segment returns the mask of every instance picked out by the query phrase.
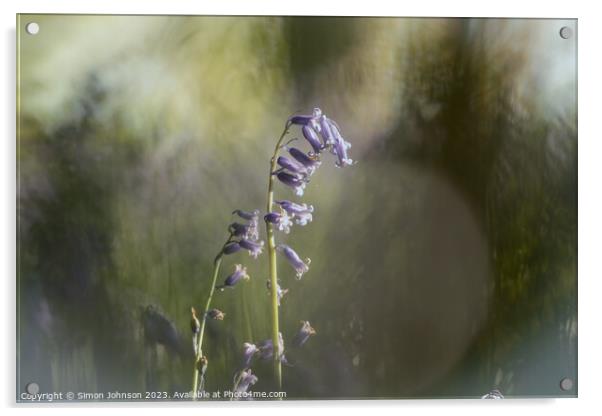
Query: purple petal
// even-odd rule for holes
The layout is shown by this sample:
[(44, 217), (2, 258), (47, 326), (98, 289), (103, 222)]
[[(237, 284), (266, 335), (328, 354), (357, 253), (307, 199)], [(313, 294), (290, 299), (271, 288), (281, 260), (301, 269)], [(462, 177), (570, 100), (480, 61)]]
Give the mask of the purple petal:
[(312, 221), (313, 217), (312, 214), (314, 210), (313, 206), (308, 206), (304, 203), (302, 204), (298, 204), (291, 201), (285, 200), (275, 201), (275, 203), (279, 204), (286, 212), (294, 218), (297, 224), (303, 226)]
[(291, 156), (300, 163), (307, 168), (317, 168), (321, 163), (316, 156), (312, 157), (308, 156), (307, 154), (295, 147), (289, 147), (288, 150)]
[(318, 108), (314, 108), (312, 115), (298, 115), (290, 117), (288, 121), (292, 124), (299, 125), (306, 125), (320, 118), (322, 114), (322, 111)]
[(325, 115), (320, 118), (321, 134), (324, 142), (324, 146), (327, 146), (334, 143), (335, 138), (331, 128), (331, 122)]
[(291, 266), (295, 269), (296, 273), (297, 279), (301, 279), (302, 275), (308, 271), (311, 260), (307, 258), (305, 262), (303, 262), (297, 253), (293, 249), (288, 246), (284, 244), (280, 244), (275, 248), (283, 254)]
[(252, 257), (256, 259), (262, 252), (264, 243), (262, 242), (264, 241), (257, 242), (246, 239), (242, 239), (237, 243), (243, 248), (249, 251), (249, 253)]
[(301, 347), (309, 338), (311, 336), (316, 334), (316, 332), (309, 322), (310, 321), (301, 321), (302, 326), (294, 338), (292, 343), (297, 347)]
[(322, 144), (316, 132), (313, 128), (308, 125), (302, 127), (302, 132), (305, 138), (312, 147), (315, 153), (319, 154), (323, 148)]
[(240, 375), (237, 383), (234, 390), (238, 393), (243, 393), (248, 391), (249, 387), (255, 384), (259, 380), (253, 373), (252, 375), (251, 368), (247, 370), (243, 370)]
[(288, 234), (290, 231), (290, 227), (292, 226), (292, 222), (286, 212), (283, 211), (283, 213), (275, 212), (270, 212), (264, 216), (265, 221), (277, 225), (279, 230), (284, 232)]
[(256, 345), (251, 343), (245, 342), (243, 345), (243, 368), (247, 369), (246, 368), (250, 367), (252, 359), (259, 350)]
[(292, 172), (302, 174), (304, 175), (307, 174), (307, 168), (300, 163), (294, 160), (292, 160), (284, 156), (279, 156), (277, 160), (277, 162), (281, 167), (289, 170)]
[(336, 125), (331, 123), (331, 130), (333, 134), (334, 138), (334, 144), (332, 148), (333, 153), (337, 156), (337, 162), (335, 163), (337, 167), (349, 166), (353, 164), (353, 160), (348, 157), (347, 151), (352, 145), (344, 139), (340, 133), (339, 129)]
[(227, 277), (224, 282), (224, 285), (219, 288), (228, 287), (232, 287), (238, 283), (242, 279), (247, 280), (251, 277), (247, 274), (247, 269), (240, 264), (236, 264), (234, 272)]
[(229, 229), (233, 236), (237, 236), (237, 237), (246, 235), (249, 231), (249, 225), (247, 224), (243, 224), (235, 222), (235, 223), (230, 224)]
[(226, 245), (223, 250), (223, 253), (227, 255), (232, 254), (238, 252), (241, 248), (239, 244), (235, 242), (231, 242)]
[(285, 172), (278, 172), (276, 176), (282, 183), (286, 185), (295, 189), (295, 194), (302, 197), (304, 190), (306, 183), (302, 180), (292, 174)]
[[(260, 358), (266, 360), (272, 358), (274, 353), (274, 349), (272, 339), (268, 339), (258, 343), (258, 347), (260, 352)], [(284, 345), (283, 338), (281, 333), (279, 333), (279, 340), (278, 345), (280, 356), (283, 357), (284, 351)]]
[(293, 116), (289, 118), (289, 122), (292, 124), (299, 125), (305, 125), (311, 122), (313, 118), (313, 116), (307, 115), (296, 115), (298, 116)]

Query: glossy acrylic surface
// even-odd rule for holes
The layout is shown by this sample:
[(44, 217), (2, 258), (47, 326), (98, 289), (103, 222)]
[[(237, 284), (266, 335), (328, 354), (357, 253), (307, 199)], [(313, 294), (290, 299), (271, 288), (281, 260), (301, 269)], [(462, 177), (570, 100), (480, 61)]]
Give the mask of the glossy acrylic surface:
[[(280, 307), (280, 327), (286, 341), (294, 336), (301, 320), (309, 320), (317, 332), (299, 349), (286, 347), (289, 366), (282, 366), (282, 389), (289, 399), (480, 397), (497, 388), (505, 397), (574, 397), (577, 393), (577, 20), (396, 18), (22, 15), (18, 16), (18, 275), (17, 400), (24, 401), (27, 383), (36, 382), (41, 393), (91, 393), (84, 399), (117, 400), (107, 392), (132, 393), (131, 399), (178, 399), (173, 392), (190, 392), (194, 359), (190, 329), (190, 306), (202, 310), (211, 284), (212, 263), (235, 208), (264, 208), (269, 159), (288, 116), (319, 107), (341, 126), (356, 165), (341, 170), (328, 161), (313, 176), (302, 199), (315, 207), (312, 223), (277, 237), (313, 261), (300, 282), (281, 256), (278, 260), (280, 285), (289, 290)], [(205, 387), (208, 392), (229, 390), (242, 356), (242, 343), (270, 338), (272, 327), (266, 253), (253, 262), (246, 253), (225, 257), (220, 283), (236, 263), (244, 262), (252, 278), (213, 296), (213, 305), (226, 313), (224, 320), (207, 320), (205, 351), (209, 359)], [(257, 362), (252, 369), (259, 378), (252, 391), (276, 391), (271, 363)], [(290, 190), (277, 183), (275, 199), (296, 198)], [(30, 21), (40, 25), (34, 36), (24, 30)], [(560, 389), (564, 377), (574, 381), (569, 391)], [(568, 40), (559, 36), (562, 26), (573, 30)], [(298, 129), (290, 136), (304, 139)]]

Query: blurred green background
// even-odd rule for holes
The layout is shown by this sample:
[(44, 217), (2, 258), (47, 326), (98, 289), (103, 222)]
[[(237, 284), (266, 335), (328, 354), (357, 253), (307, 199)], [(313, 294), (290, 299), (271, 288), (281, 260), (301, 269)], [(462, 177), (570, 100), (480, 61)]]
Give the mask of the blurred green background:
[[(563, 376), (577, 381), (577, 169), (576, 36), (564, 41), (558, 31), (565, 25), (577, 30), (575, 20), (270, 17), (173, 17), (21, 15), (19, 22), (18, 123), (18, 393), (33, 380), (45, 391), (186, 391), (191, 388), (193, 356), (189, 326), (190, 306), (202, 309), (210, 283), (212, 259), (223, 242), (233, 209), (264, 208), (269, 156), (289, 114), (318, 106), (341, 126), (357, 165), (341, 170), (326, 161), (314, 176), (303, 200), (315, 206), (314, 222), (279, 238), (313, 261), (309, 272), (298, 282), (289, 266), (280, 262), (281, 286), (290, 290), (281, 306), (281, 326), (285, 339), (292, 339), (301, 319), (310, 321), (318, 333), (301, 349), (287, 352), (293, 367), (284, 367), (284, 386), (289, 398), (479, 397), (496, 387), (506, 396), (573, 396), (558, 387)], [(224, 322), (209, 321), (206, 345), (209, 364), (206, 389), (230, 389), (243, 342), (269, 338), (270, 322), (266, 255), (254, 261), (245, 253), (226, 258), (223, 277), (238, 263), (247, 265), (252, 280), (214, 297), (214, 306), (228, 313)], [(144, 310), (150, 305), (177, 329), (162, 346), (144, 334)], [(253, 368), (260, 378), (253, 390), (273, 389), (270, 365), (259, 364)], [(24, 25), (31, 20), (41, 24), (38, 36), (25, 34)], [(279, 186), (276, 198), (294, 198), (290, 190)]]

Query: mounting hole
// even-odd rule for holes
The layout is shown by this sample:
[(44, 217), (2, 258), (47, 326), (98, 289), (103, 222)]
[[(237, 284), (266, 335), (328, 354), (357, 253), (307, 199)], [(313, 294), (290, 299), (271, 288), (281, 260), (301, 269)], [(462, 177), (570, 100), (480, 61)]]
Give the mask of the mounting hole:
[(568, 39), (572, 37), (573, 31), (570, 27), (566, 26), (565, 26), (561, 28), (559, 32), (561, 38), (566, 39)]
[(31, 35), (36, 35), (38, 32), (39, 34), (40, 26), (36, 22), (29, 22), (25, 27), (26, 32)]
[(560, 386), (561, 390), (565, 391), (569, 391), (572, 390), (573, 386), (573, 380), (570, 378), (563, 378), (560, 382)]
[(40, 389), (38, 384), (34, 382), (30, 383), (28, 383), (25, 387), (27, 393), (31, 395), (35, 395), (35, 394), (39, 393)]

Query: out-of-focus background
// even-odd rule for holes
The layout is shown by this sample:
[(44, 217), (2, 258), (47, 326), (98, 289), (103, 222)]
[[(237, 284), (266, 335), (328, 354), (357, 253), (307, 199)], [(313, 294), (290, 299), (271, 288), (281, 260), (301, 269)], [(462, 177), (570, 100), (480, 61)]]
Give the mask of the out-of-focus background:
[[(303, 200), (315, 206), (314, 222), (280, 238), (312, 261), (310, 270), (300, 282), (283, 261), (280, 266), (281, 285), (290, 290), (282, 302), (281, 325), (285, 339), (292, 339), (301, 319), (310, 321), (318, 333), (301, 349), (287, 351), (293, 366), (284, 368), (284, 388), (290, 398), (478, 397), (497, 387), (506, 396), (576, 395), (559, 389), (562, 377), (576, 378), (577, 186), (576, 21), (553, 20), (240, 17), (22, 16), (40, 23), (40, 33), (32, 37), (19, 28), (18, 213), (18, 393), (32, 380), (45, 391), (187, 391), (191, 388), (193, 356), (189, 326), (190, 305), (202, 309), (209, 288), (212, 260), (224, 240), (233, 209), (264, 207), (269, 156), (289, 114), (318, 106), (341, 126), (357, 165), (339, 170), (326, 161), (312, 179)], [(242, 253), (226, 258), (223, 277), (239, 262), (247, 265), (252, 280), (214, 297), (214, 305), (228, 314), (223, 322), (209, 321), (206, 346), (209, 362), (206, 390), (228, 389), (241, 358), (242, 343), (270, 337), (266, 255), (255, 261)], [(273, 390), (270, 364), (254, 366), (259, 379), (253, 390)], [(558, 34), (562, 26), (572, 27), (574, 36), (566, 41)], [(277, 198), (294, 198), (290, 190), (278, 186)]]

